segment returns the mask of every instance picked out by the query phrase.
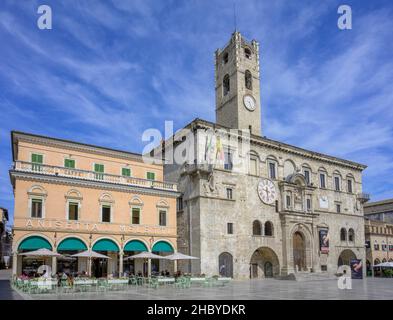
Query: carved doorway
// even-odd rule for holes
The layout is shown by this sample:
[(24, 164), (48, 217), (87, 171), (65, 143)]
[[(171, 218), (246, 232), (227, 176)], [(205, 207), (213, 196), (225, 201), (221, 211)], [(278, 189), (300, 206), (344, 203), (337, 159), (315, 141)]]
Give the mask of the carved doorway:
[(295, 271), (305, 271), (307, 270), (306, 265), (306, 252), (305, 239), (303, 234), (299, 232), (295, 232), (293, 236), (293, 254)]

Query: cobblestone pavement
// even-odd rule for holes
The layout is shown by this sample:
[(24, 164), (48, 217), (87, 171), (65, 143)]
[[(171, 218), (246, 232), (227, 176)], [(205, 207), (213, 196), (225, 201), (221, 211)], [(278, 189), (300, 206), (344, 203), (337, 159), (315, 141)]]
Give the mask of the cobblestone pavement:
[(23, 299), (21, 295), (20, 295), (15, 291), (11, 288), (9, 279), (10, 279), (12, 271), (10, 269), (6, 270), (2, 269), (1, 271), (0, 269), (0, 300), (19, 300)]
[(117, 291), (113, 292), (52, 294), (37, 294), (33, 295), (21, 294), (24, 299), (32, 299), (36, 300), (45, 299), (81, 299), (92, 300), (96, 299), (113, 300), (144, 300), (167, 299), (182, 299), (191, 300), (206, 299), (210, 300), (221, 299), (225, 300), (240, 299), (327, 299), (339, 300), (362, 299), (393, 299), (393, 279), (386, 279), (370, 278), (363, 280), (353, 280), (352, 285), (352, 290), (340, 290), (337, 286), (337, 281), (333, 280), (329, 280), (302, 282), (279, 280), (258, 280), (234, 281), (224, 287), (212, 288), (194, 287), (187, 289), (177, 289), (170, 287), (156, 289), (129, 287), (128, 291)]

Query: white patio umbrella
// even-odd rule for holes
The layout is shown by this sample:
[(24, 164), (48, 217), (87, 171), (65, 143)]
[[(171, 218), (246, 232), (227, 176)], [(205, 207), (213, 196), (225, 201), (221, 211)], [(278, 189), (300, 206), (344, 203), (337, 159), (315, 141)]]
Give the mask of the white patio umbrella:
[(385, 262), (381, 263), (373, 266), (376, 267), (388, 267), (393, 268), (393, 262)]
[[(58, 257), (62, 257), (62, 255), (45, 248), (42, 248), (37, 250), (21, 253), (18, 255), (22, 255), (28, 258), (33, 258)], [(41, 267), (45, 266), (45, 261), (44, 261), (42, 266)], [(37, 272), (40, 272), (40, 269), (38, 269)], [(51, 268), (49, 270), (51, 273)]]
[[(165, 257), (165, 258), (173, 261), (182, 260), (195, 260), (200, 259), (200, 258), (187, 255), (177, 252), (176, 253), (166, 256)], [(175, 261), (174, 267), (174, 271), (177, 272), (177, 264)]]
[(187, 255), (177, 252), (175, 253), (164, 257), (167, 259), (172, 260), (193, 260), (200, 259), (200, 258)]
[(157, 255), (150, 252), (141, 252), (141, 253), (131, 256), (128, 257), (123, 260), (138, 259), (142, 258), (147, 259), (166, 259), (167, 257)]
[[(166, 257), (157, 255), (150, 252), (142, 252), (140, 253), (126, 258), (123, 260), (140, 259), (149, 259), (147, 260), (156, 259), (166, 259)], [(148, 274), (150, 277), (151, 273), (151, 265), (150, 263), (150, 267), (148, 271)]]
[(105, 255), (99, 253), (92, 250), (88, 250), (81, 252), (70, 256), (73, 257), (81, 257), (94, 258), (111, 259), (111, 258)]
[(22, 253), (18, 254), (21, 255), (31, 257), (58, 257), (63, 256), (60, 254), (44, 248), (40, 249)]
[(105, 255), (99, 253), (92, 250), (88, 250), (81, 252), (70, 256), (73, 257), (83, 257), (88, 258), (88, 275), (91, 276), (91, 260), (92, 258), (111, 259), (111, 258)]

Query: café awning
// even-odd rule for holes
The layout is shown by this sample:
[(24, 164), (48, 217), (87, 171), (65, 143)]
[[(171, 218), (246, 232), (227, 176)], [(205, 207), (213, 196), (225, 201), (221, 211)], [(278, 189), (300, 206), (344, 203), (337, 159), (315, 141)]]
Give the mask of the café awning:
[(21, 244), (19, 245), (18, 250), (36, 250), (46, 248), (44, 249), (52, 250), (52, 246), (51, 245), (45, 238), (38, 236), (32, 236), (23, 240)]
[(83, 250), (83, 251), (88, 249), (86, 245), (85, 245), (83, 241), (77, 238), (68, 238), (61, 241), (61, 242), (57, 248), (57, 251), (76, 251)]
[(148, 251), (147, 247), (146, 246), (142, 241), (136, 240), (132, 240), (127, 243), (124, 248), (124, 251), (139, 251), (143, 252), (144, 251)]
[(119, 250), (119, 249), (116, 243), (113, 241), (109, 239), (101, 239), (94, 244), (92, 250), (97, 251), (111, 251), (118, 252)]
[(164, 241), (159, 241), (153, 246), (152, 251), (153, 252), (174, 252), (174, 251), (171, 245), (168, 243)]

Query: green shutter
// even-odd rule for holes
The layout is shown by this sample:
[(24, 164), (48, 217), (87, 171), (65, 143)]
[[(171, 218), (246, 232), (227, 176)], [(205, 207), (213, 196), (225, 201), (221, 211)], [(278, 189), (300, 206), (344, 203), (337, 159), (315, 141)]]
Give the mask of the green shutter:
[(122, 175), (125, 176), (130, 177), (131, 175), (131, 170), (128, 168), (122, 168)]
[(155, 173), (151, 172), (147, 172), (147, 179), (150, 180), (155, 180)]
[(64, 166), (64, 167), (69, 168), (70, 168), (74, 169), (75, 167), (75, 160), (69, 159), (65, 159)]
[(43, 155), (37, 154), (32, 154), (32, 161), (30, 162), (42, 164), (43, 162)]
[(102, 164), (95, 164), (94, 167), (94, 171), (100, 173), (104, 173), (104, 165)]

